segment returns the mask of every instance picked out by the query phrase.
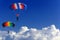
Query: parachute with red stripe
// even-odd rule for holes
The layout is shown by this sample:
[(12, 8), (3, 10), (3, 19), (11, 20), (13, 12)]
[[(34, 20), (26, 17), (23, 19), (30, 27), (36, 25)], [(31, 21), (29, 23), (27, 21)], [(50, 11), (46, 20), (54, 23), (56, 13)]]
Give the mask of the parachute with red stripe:
[(14, 27), (15, 25), (15, 24), (9, 21), (5, 22), (1, 25), (4, 27)]
[(19, 20), (19, 16), (21, 9), (22, 11), (27, 8), (26, 4), (22, 3), (18, 2), (20, 3), (15, 3), (11, 4), (11, 9), (12, 9), (16, 12), (17, 10), (16, 17), (17, 22)]
[(11, 6), (11, 7), (13, 10), (17, 10), (18, 8), (16, 3), (13, 3)]
[(21, 3), (17, 3), (19, 4), (19, 8), (22, 10), (24, 10), (25, 6), (25, 4)]

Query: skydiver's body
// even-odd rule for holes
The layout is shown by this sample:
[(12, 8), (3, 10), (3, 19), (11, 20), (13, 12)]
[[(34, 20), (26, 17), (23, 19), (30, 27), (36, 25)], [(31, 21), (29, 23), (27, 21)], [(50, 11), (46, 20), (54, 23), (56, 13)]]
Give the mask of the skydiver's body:
[(19, 19), (19, 14), (17, 12), (16, 17), (17, 22)]
[(8, 32), (9, 34), (9, 31)]
[(16, 18), (17, 22), (19, 19), (17, 16)]

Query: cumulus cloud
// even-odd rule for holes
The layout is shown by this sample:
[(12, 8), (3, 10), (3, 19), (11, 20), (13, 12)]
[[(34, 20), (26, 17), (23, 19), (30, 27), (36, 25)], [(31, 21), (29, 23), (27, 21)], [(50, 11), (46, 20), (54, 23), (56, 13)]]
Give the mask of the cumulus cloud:
[(21, 27), (19, 31), (19, 32), (10, 31), (8, 34), (7, 31), (0, 31), (0, 40), (6, 40), (8, 36), (9, 36), (11, 40), (60, 40), (60, 30), (55, 27), (55, 25), (51, 25), (51, 26), (43, 28), (41, 29), (43, 30), (39, 30), (35, 28), (30, 28), (30, 29), (26, 26)]

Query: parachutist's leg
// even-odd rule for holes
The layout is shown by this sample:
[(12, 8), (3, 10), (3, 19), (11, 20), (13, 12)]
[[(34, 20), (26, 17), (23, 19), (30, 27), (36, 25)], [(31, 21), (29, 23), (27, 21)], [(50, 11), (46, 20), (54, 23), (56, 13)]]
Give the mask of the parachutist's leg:
[(19, 18), (17, 16), (16, 20), (17, 18), (17, 22)]
[(8, 32), (9, 34), (9, 31)]

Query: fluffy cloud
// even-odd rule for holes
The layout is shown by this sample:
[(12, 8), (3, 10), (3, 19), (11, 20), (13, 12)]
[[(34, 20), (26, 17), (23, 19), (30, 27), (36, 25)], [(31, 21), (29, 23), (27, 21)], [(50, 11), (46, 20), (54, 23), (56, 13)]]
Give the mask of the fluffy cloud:
[(11, 31), (8, 33), (5, 31), (0, 31), (0, 40), (7, 40), (8, 35), (9, 36), (11, 40), (60, 40), (60, 30), (58, 29), (56, 29), (55, 25), (51, 25), (51, 26), (43, 28), (41, 29), (43, 30), (39, 30), (35, 28), (30, 28), (29, 30), (29, 28), (25, 26), (21, 27), (21, 28), (18, 33), (17, 33), (13, 31)]

